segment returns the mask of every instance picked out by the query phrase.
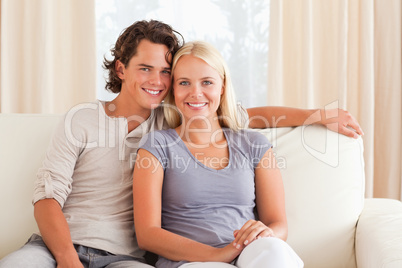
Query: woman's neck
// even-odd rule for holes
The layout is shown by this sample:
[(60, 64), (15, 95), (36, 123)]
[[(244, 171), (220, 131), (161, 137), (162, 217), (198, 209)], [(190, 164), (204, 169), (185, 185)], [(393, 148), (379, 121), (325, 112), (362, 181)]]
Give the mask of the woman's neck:
[(189, 144), (194, 146), (207, 145), (221, 142), (225, 140), (225, 136), (224, 136), (222, 128), (217, 120), (208, 120), (207, 118), (203, 118), (203, 119), (187, 121), (185, 119), (180, 126), (176, 128), (176, 131), (183, 141)]

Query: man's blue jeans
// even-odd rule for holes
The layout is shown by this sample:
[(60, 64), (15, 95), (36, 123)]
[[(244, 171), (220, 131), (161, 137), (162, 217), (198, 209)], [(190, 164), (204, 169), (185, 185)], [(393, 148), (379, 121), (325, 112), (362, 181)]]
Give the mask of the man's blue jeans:
[[(34, 234), (22, 248), (8, 255), (0, 260), (0, 268), (55, 268), (57, 265), (53, 256), (46, 246), (40, 235)], [(128, 267), (135, 268), (150, 268), (152, 267), (133, 257), (124, 255), (114, 255), (108, 252), (79, 245), (75, 245), (76, 250), (84, 267), (89, 268), (98, 268), (102, 267), (109, 268), (124, 268)]]

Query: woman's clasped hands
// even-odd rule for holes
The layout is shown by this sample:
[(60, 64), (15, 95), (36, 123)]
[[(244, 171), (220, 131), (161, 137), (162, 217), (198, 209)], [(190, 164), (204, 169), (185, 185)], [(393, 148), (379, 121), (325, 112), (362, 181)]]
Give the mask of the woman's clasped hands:
[(260, 221), (253, 220), (249, 220), (244, 224), (240, 230), (235, 230), (234, 233), (235, 240), (233, 241), (232, 245), (238, 249), (242, 249), (246, 246), (248, 245), (255, 240), (264, 237), (274, 237), (275, 235), (272, 229), (270, 228)]
[(229, 244), (223, 248), (216, 249), (220, 253), (215, 255), (221, 261), (229, 263), (233, 261), (242, 251), (245, 247), (255, 240), (265, 237), (275, 237), (273, 230), (260, 221), (252, 220), (248, 220), (242, 227), (240, 230), (235, 230), (233, 233), (235, 238), (232, 243)]

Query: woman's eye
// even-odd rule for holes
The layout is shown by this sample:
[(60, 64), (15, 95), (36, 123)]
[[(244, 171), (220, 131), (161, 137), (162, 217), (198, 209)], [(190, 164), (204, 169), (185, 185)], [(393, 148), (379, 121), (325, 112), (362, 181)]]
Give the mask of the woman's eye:
[(206, 85), (210, 85), (213, 83), (210, 81), (203, 81), (203, 84)]
[(183, 81), (179, 82), (179, 84), (180, 85), (184, 86), (189, 85), (189, 82), (187, 81)]

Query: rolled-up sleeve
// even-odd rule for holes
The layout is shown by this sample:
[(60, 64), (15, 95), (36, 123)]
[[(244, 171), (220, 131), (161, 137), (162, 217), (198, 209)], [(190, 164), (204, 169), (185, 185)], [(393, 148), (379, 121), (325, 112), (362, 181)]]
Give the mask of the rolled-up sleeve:
[(241, 104), (237, 104), (237, 109), (238, 115), (242, 128), (248, 128), (249, 124), (249, 118), (248, 113), (245, 107), (244, 108)]
[(72, 189), (72, 184), (73, 180), (72, 176), (74, 172), (74, 168), (80, 152), (80, 148), (73, 144), (66, 134), (68, 129), (66, 129), (65, 118), (63, 118), (56, 129), (45, 156), (42, 167), (38, 170), (36, 179), (34, 185), (33, 204), (43, 199), (47, 199), (51, 198), (54, 199), (63, 207), (66, 200)]

